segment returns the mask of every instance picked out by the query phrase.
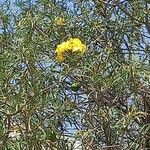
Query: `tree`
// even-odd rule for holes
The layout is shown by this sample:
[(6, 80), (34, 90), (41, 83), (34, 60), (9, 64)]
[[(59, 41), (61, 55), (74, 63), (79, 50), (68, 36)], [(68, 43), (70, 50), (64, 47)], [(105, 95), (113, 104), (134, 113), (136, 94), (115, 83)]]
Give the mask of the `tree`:
[[(13, 1), (7, 0), (0, 3), (0, 148), (5, 150), (20, 149), (39, 150), (44, 149), (73, 150), (75, 145), (75, 141), (79, 142), (83, 150), (94, 150), (98, 149), (107, 150), (117, 150), (128, 149), (133, 150), (150, 149), (150, 65), (150, 37), (149, 12), (150, 6), (148, 0), (127, 1), (111, 0), (106, 1), (100, 0), (79, 0), (72, 1), (63, 0)], [(58, 61), (58, 47), (63, 46), (60, 53), (61, 61)], [(82, 45), (84, 52), (79, 52)], [(74, 42), (75, 38), (78, 42)]]

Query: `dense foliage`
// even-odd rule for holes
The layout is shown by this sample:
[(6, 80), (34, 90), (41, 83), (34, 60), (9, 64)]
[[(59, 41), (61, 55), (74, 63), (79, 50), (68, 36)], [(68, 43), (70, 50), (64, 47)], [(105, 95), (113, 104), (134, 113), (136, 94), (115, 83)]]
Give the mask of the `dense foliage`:
[[(150, 149), (150, 16), (150, 4), (149, 0), (50, 0), (39, 0), (35, 1), (27, 0), (1, 0), (0, 5), (0, 149), (7, 150), (74, 150), (77, 145), (81, 145), (76, 150), (82, 149), (85, 150), (139, 150)], [(83, 54), (71, 52), (63, 53), (63, 58), (60, 62), (56, 60), (56, 50), (60, 44), (72, 38), (77, 38), (86, 49)], [(77, 52), (80, 48), (75, 46)]]

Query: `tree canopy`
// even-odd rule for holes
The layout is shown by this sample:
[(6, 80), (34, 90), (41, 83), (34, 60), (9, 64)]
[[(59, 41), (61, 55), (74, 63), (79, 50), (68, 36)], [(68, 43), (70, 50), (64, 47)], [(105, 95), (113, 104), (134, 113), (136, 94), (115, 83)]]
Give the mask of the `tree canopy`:
[[(150, 150), (150, 14), (150, 0), (35, 0), (2, 0), (0, 3), (0, 149), (6, 150), (81, 150)], [(77, 141), (79, 147), (77, 148)]]

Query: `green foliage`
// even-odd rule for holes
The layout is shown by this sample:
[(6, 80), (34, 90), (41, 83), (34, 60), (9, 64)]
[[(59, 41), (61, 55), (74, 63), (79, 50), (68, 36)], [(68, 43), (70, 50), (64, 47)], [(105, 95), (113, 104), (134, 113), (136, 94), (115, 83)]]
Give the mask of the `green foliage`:
[[(87, 150), (110, 149), (123, 149), (138, 150), (150, 148), (150, 63), (150, 39), (149, 12), (150, 8), (148, 0), (126, 1), (116, 1), (112, 0), (108, 2), (100, 0), (80, 0), (70, 1), (64, 0), (60, 1), (56, 0), (21, 1), (12, 2), (11, 0), (0, 2), (0, 149), (5, 150), (20, 150), (24, 149), (31, 150), (40, 150), (44, 149), (59, 150), (74, 150), (79, 143), (81, 148)], [(87, 47), (84, 54), (65, 54), (65, 62), (57, 63), (55, 51), (58, 44), (59, 44), (71, 38), (79, 38)]]

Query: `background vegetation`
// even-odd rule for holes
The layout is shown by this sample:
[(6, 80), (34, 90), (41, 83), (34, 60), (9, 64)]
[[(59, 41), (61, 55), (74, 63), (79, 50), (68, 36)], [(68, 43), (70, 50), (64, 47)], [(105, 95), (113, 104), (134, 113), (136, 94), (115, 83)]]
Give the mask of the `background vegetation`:
[[(39, 0), (35, 1), (27, 0), (18, 0), (14, 1), (10, 0), (1, 0), (0, 5), (0, 149), (5, 150), (71, 150), (75, 149), (76, 141), (82, 145), (77, 150), (81, 149), (86, 150), (142, 150), (150, 149), (150, 17), (150, 0)], [(68, 54), (62, 63), (57, 63), (55, 51), (57, 45), (70, 38), (79, 38), (86, 46), (86, 52), (82, 55), (76, 55)]]

